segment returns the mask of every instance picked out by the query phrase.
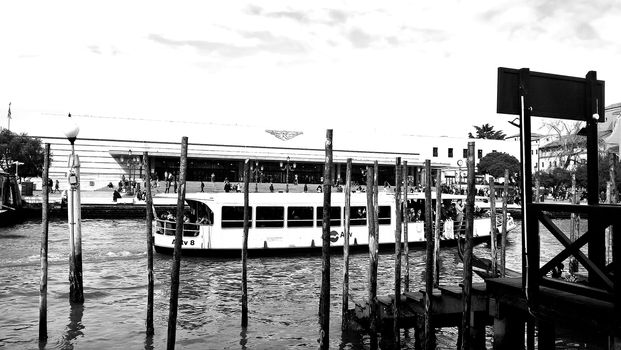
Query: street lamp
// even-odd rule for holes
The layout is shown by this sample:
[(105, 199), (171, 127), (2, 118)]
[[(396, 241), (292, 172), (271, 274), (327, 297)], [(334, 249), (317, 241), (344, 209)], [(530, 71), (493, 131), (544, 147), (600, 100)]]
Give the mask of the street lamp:
[[(133, 195), (133, 190), (135, 186), (136, 178), (134, 170), (138, 167), (136, 166), (141, 163), (140, 157), (138, 156), (133, 157), (131, 149), (128, 151), (129, 155), (126, 164), (128, 168), (129, 172), (129, 181), (130, 185), (128, 191), (126, 192), (130, 195)], [(124, 162), (124, 158), (122, 157), (120, 158), (122, 164)]]
[(259, 161), (257, 160), (256, 159), (254, 165), (251, 164), (251, 171), (254, 175), (255, 179), (255, 192), (258, 192), (258, 186), (259, 176), (261, 175), (264, 169), (262, 164), (260, 168), (259, 165)]
[(463, 160), (459, 159), (457, 162), (459, 169), (459, 187), (460, 193), (461, 195), (462, 185), (462, 177), (461, 168), (463, 164)]
[(290, 162), (290, 158), (291, 157), (287, 156), (286, 164), (283, 164), (282, 160), (280, 163), (281, 170), (286, 171), (286, 193), (290, 192), (289, 191), (288, 183), (289, 175), (289, 171), (294, 171), (295, 167), (296, 169), (296, 165), (295, 161), (291, 166)]
[(69, 188), (68, 203), (68, 211), (70, 242), (70, 271), (69, 275), (70, 293), (70, 301), (76, 303), (84, 303), (83, 289), (82, 266), (81, 229), (81, 210), (79, 185), (80, 179), (80, 164), (78, 155), (75, 152), (74, 144), (79, 132), (79, 127), (68, 113), (68, 118), (65, 123), (63, 132), (71, 145), (71, 153), (68, 164), (69, 168), (68, 177)]

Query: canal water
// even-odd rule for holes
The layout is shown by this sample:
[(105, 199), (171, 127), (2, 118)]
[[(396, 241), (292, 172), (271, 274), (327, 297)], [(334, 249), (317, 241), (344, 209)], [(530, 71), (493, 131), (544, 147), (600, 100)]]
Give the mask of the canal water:
[[(147, 279), (146, 266), (146, 237), (144, 220), (83, 220), (83, 262), (85, 303), (81, 306), (71, 306), (68, 300), (68, 229), (65, 221), (50, 222), (49, 231), (48, 338), (45, 344), (38, 344), (38, 321), (41, 225), (35, 221), (0, 229), (0, 311), (0, 348), (15, 349), (105, 349), (165, 349), (170, 288), (171, 256), (155, 253), (155, 336), (145, 337)], [(318, 314), (321, 279), (321, 256), (310, 256), (251, 258), (248, 263), (249, 327), (243, 332), (240, 326), (241, 259), (186, 257), (182, 258), (177, 337), (177, 347), (185, 349), (253, 349), (316, 348), (318, 336)], [(370, 347), (368, 336), (341, 333), (342, 254), (332, 256), (331, 293), (330, 349), (361, 349)], [(350, 287), (353, 300), (361, 302), (366, 294), (368, 254), (359, 253), (350, 257)], [(442, 283), (460, 283), (462, 276), (462, 266), (454, 247), (441, 250), (442, 264), (441, 275)], [(394, 260), (391, 253), (381, 253), (379, 259), (378, 294), (389, 294), (393, 288)], [(417, 248), (410, 253), (411, 271), (411, 289), (424, 288), (424, 248)], [(507, 263), (510, 268), (521, 270), (519, 225), (508, 237)], [(454, 349), (457, 336), (457, 329), (448, 329), (438, 334), (439, 348)], [(542, 239), (542, 255), (550, 257), (562, 248), (545, 235)], [(402, 349), (414, 349), (413, 337), (402, 337)], [(488, 245), (479, 245), (474, 252), (479, 256), (489, 256)]]

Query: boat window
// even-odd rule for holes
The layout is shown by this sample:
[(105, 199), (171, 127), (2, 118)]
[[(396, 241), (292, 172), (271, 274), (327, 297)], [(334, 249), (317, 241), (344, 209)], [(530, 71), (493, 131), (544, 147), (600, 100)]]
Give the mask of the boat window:
[(288, 207), (288, 212), (287, 227), (313, 227), (313, 207)]
[[(341, 226), (341, 207), (331, 207), (330, 216), (330, 226), (333, 227), (337, 226)], [(317, 219), (316, 224), (317, 222), (317, 227), (322, 227), (323, 223), (323, 207), (322, 206), (316, 208)]]
[(350, 225), (353, 226), (362, 226), (366, 225), (366, 207), (364, 206), (352, 206), (350, 209)]
[(268, 206), (270, 207), (256, 207), (256, 227), (260, 228), (271, 227), (284, 227), (284, 207)]
[(378, 221), (379, 225), (390, 225), (391, 221), (391, 207), (389, 206), (379, 206)]
[[(221, 224), (222, 228), (243, 228), (244, 216), (244, 206), (222, 206), (222, 220)], [(250, 227), (252, 220), (252, 211), (250, 206), (249, 208), (249, 221)]]

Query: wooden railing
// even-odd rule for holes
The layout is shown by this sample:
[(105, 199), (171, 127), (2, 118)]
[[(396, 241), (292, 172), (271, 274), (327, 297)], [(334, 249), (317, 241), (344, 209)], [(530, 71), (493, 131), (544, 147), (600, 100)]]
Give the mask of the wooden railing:
[[(605, 301), (613, 302), (616, 309), (621, 310), (621, 206), (609, 205), (576, 205), (545, 203), (529, 203), (526, 208), (529, 220), (526, 224), (526, 243), (528, 267), (526, 277), (526, 291), (529, 302), (536, 304), (540, 286), (544, 286)], [(589, 221), (588, 231), (573, 242), (568, 237), (553, 221), (549, 215), (553, 213), (566, 213), (587, 214)], [(584, 284), (567, 282), (562, 280), (545, 277), (553, 268), (572, 255), (588, 272), (588, 281)], [(561, 252), (540, 267), (540, 239), (539, 228), (541, 222), (564, 248)], [(596, 246), (605, 244), (605, 228), (612, 226), (612, 261), (606, 265), (605, 258), (598, 253), (585, 254), (580, 249), (588, 243)]]

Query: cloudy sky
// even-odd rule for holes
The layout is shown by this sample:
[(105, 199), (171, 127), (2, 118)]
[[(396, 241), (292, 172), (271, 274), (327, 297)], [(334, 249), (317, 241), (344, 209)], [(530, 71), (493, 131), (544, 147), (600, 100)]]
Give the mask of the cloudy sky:
[[(510, 134), (518, 131), (505, 121), (513, 118), (496, 114), (496, 83), (498, 66), (583, 77), (590, 70), (597, 70), (599, 79), (606, 80), (606, 105), (621, 101), (621, 1), (502, 0), (494, 1), (282, 1), (235, 1), (163, 2), (155, 1), (49, 2), (2, 1), (0, 7), (0, 126), (6, 127), (6, 110), (12, 101), (12, 130), (38, 134), (37, 128), (70, 112), (87, 120), (102, 116), (118, 126), (126, 119), (172, 119), (205, 123), (246, 125), (280, 129), (327, 128), (356, 130), (370, 127), (405, 134), (464, 136), (476, 125), (490, 123)], [(103, 138), (110, 130), (101, 130)]]

